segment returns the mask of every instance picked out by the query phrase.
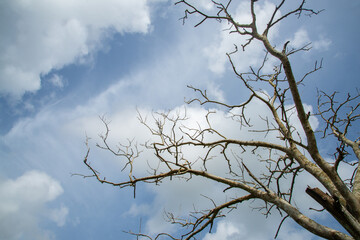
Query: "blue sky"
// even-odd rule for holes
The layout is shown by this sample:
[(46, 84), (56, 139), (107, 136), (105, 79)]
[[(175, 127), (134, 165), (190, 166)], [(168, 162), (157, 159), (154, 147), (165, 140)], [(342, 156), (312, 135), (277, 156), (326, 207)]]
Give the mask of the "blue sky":
[[(91, 157), (104, 174), (115, 180), (121, 179), (121, 163), (109, 154), (94, 147), (104, 129), (98, 116), (105, 115), (111, 122), (111, 142), (116, 142), (134, 138), (140, 143), (150, 138), (149, 133), (137, 120), (137, 109), (146, 116), (154, 111), (183, 109), (185, 98), (189, 99), (194, 94), (185, 85), (191, 85), (208, 90), (209, 95), (219, 100), (239, 103), (247, 94), (234, 77), (225, 56), (226, 51), (231, 51), (234, 43), (240, 43), (243, 39), (227, 35), (224, 25), (209, 21), (197, 28), (193, 27), (198, 19), (193, 16), (184, 26), (179, 18), (183, 16), (183, 8), (165, 0), (140, 0), (136, 1), (116, 0), (97, 1), (93, 0), (52, 0), (5, 0), (0, 2), (0, 113), (0, 238), (13, 240), (44, 239), (134, 239), (121, 231), (137, 230), (141, 219), (144, 232), (153, 233), (164, 231), (176, 233), (174, 226), (164, 223), (163, 216), (164, 209), (174, 211), (180, 215), (192, 210), (193, 204), (207, 207), (208, 199), (201, 197), (200, 192), (221, 202), (224, 196), (215, 194), (222, 191), (221, 186), (208, 186), (207, 182), (197, 179), (189, 183), (175, 181), (170, 183), (166, 182), (160, 187), (142, 185), (137, 188), (137, 196), (134, 200), (132, 189), (119, 189), (99, 184), (95, 180), (71, 177), (71, 173), (89, 173), (82, 162), (86, 152), (85, 139), (90, 136)], [(271, 40), (280, 46), (289, 39), (294, 48), (312, 41), (312, 50), (292, 57), (296, 77), (312, 69), (315, 61), (323, 59), (323, 69), (310, 77), (301, 89), (304, 103), (315, 108), (317, 88), (327, 91), (354, 92), (354, 88), (359, 87), (358, 71), (360, 64), (360, 35), (359, 31), (360, 13), (360, 2), (347, 0), (335, 3), (323, 0), (308, 1), (308, 6), (324, 10), (320, 15), (302, 19), (291, 18), (277, 27), (271, 35)], [(203, 239), (272, 239), (281, 218), (275, 214), (266, 220), (259, 212), (249, 209), (246, 204), (224, 219), (218, 221), (212, 234), (203, 234)], [(262, 61), (263, 51), (257, 44), (234, 57), (238, 68), (246, 71), (250, 65), (257, 65)], [(284, 226), (279, 239), (312, 239), (310, 235), (288, 221)], [(258, 1), (258, 13), (260, 24), (271, 12), (273, 1)], [(193, 122), (200, 121), (206, 109), (194, 104), (187, 107)], [(233, 1), (234, 16), (246, 20), (245, 1)], [(299, 207), (311, 215), (307, 208), (313, 201), (299, 192)], [(196, 1), (202, 9), (211, 9), (207, 0)], [(221, 125), (219, 119), (218, 126), (231, 134), (231, 125)], [(139, 173), (145, 173), (146, 164), (139, 164)], [(255, 111), (250, 109), (248, 114), (256, 114), (261, 106), (254, 106)], [(330, 148), (323, 147), (324, 153), (332, 153)], [(145, 160), (153, 156), (149, 153), (144, 153)], [(321, 126), (321, 122), (314, 118), (313, 123)], [(319, 219), (330, 225), (331, 220)], [(255, 228), (259, 223), (263, 226), (261, 230)]]

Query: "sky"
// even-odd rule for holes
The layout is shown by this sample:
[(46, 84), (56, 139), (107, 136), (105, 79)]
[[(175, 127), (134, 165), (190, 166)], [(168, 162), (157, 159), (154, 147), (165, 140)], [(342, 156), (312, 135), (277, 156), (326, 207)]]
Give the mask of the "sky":
[[(189, 117), (188, 124), (203, 123), (207, 108), (197, 104), (185, 105), (184, 100), (195, 96), (187, 85), (205, 89), (212, 98), (229, 103), (240, 103), (249, 94), (234, 76), (225, 54), (233, 50), (235, 44), (240, 45), (244, 39), (227, 34), (226, 24), (208, 21), (198, 27), (193, 27), (201, 18), (191, 16), (185, 24), (180, 20), (185, 8), (166, 0), (106, 0), (102, 1), (90, 0), (2, 0), (0, 4), (0, 225), (0, 239), (16, 240), (89, 239), (136, 239), (122, 231), (137, 231), (141, 225), (142, 232), (153, 234), (164, 231), (177, 235), (179, 229), (164, 221), (164, 211), (172, 211), (182, 217), (197, 207), (210, 207), (212, 203), (203, 194), (221, 203), (229, 196), (222, 194), (223, 186), (197, 178), (187, 182), (178, 180), (166, 181), (160, 186), (142, 185), (137, 187), (135, 200), (132, 189), (120, 189), (98, 183), (95, 179), (73, 176), (73, 173), (91, 174), (82, 162), (87, 150), (85, 142), (89, 137), (90, 159), (103, 174), (114, 181), (125, 178), (127, 173), (121, 172), (123, 161), (95, 147), (105, 129), (98, 116), (103, 116), (110, 121), (110, 142), (114, 144), (132, 139), (140, 144), (151, 138), (150, 134), (137, 118), (139, 112), (150, 119), (153, 111), (183, 112), (185, 108)], [(360, 2), (347, 0), (339, 2), (319, 0), (306, 2), (310, 8), (325, 10), (317, 16), (288, 19), (274, 28), (270, 35), (271, 42), (280, 46), (290, 39), (290, 47), (299, 47), (312, 41), (312, 50), (291, 57), (295, 74), (298, 78), (314, 67), (315, 61), (323, 60), (323, 68), (311, 76), (300, 89), (306, 109), (316, 109), (316, 93), (318, 88), (328, 92), (338, 91), (342, 93), (354, 92), (359, 83), (357, 71), (360, 65), (360, 33), (358, 25), (360, 21)], [(275, 213), (267, 219), (247, 203), (215, 223), (212, 233), (205, 232), (199, 238), (204, 240), (223, 239), (272, 239), (282, 218)], [(239, 71), (247, 71), (249, 67), (261, 64), (264, 52), (260, 44), (255, 43), (233, 57)], [(217, 109), (218, 113), (214, 118), (214, 126), (231, 136), (249, 138), (254, 137), (235, 126), (223, 109)], [(319, 239), (289, 221), (283, 225), (278, 239)], [(334, 223), (330, 218), (319, 217), (307, 209), (314, 202), (299, 190), (297, 205), (307, 214), (333, 227)], [(275, 1), (259, 0), (256, 8), (260, 29), (274, 7)], [(246, 21), (249, 16), (247, 11), (248, 1), (233, 1), (232, 10), (236, 19)], [(256, 121), (259, 112), (267, 114), (261, 103), (256, 103), (246, 111)], [(209, 0), (195, 1), (202, 10), (213, 10)], [(137, 174), (146, 174), (147, 161), (140, 161), (137, 166)], [(225, 166), (215, 161), (210, 167), (220, 175)], [(312, 182), (305, 177), (298, 187), (303, 191)], [(315, 128), (321, 128), (321, 120), (313, 116), (311, 122)], [(145, 151), (141, 158), (151, 161), (154, 155)], [(324, 146), (321, 151), (331, 154), (330, 146)], [(257, 169), (256, 162), (252, 161), (248, 165)], [(199, 153), (188, 151), (189, 158)]]

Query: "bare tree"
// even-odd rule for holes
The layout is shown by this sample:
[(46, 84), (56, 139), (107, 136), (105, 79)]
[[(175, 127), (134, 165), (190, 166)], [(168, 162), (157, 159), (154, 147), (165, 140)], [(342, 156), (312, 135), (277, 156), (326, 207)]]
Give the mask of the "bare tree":
[[(190, 181), (193, 175), (201, 177), (224, 185), (224, 192), (229, 189), (241, 189), (247, 194), (219, 204), (214, 203), (213, 209), (198, 211), (188, 219), (179, 219), (168, 213), (169, 220), (189, 230), (180, 239), (195, 239), (196, 235), (206, 229), (210, 230), (216, 218), (225, 215), (224, 210), (234, 207), (243, 202), (254, 199), (261, 199), (264, 203), (263, 209), (266, 215), (273, 211), (278, 211), (283, 214), (284, 219), (291, 218), (303, 228), (318, 236), (328, 239), (360, 239), (360, 174), (358, 170), (360, 157), (359, 136), (351, 129), (360, 117), (359, 108), (359, 91), (353, 96), (349, 95), (342, 101), (337, 100), (337, 94), (329, 94), (319, 91), (317, 117), (323, 120), (325, 126), (321, 132), (315, 133), (310, 123), (311, 113), (305, 110), (298, 87), (306, 77), (322, 68), (321, 62), (299, 79), (295, 78), (289, 56), (298, 52), (311, 50), (309, 45), (295, 49), (289, 49), (287, 42), (277, 49), (269, 40), (268, 36), (273, 27), (290, 16), (315, 15), (321, 12), (305, 7), (305, 0), (299, 1), (296, 7), (280, 14), (286, 4), (286, 0), (278, 1), (264, 30), (259, 33), (255, 6), (261, 1), (249, 0), (251, 18), (248, 23), (238, 23), (231, 14), (232, 0), (225, 4), (220, 1), (211, 1), (217, 10), (215, 14), (206, 13), (186, 0), (182, 0), (175, 3), (185, 7), (184, 22), (193, 14), (201, 18), (196, 27), (207, 21), (214, 20), (227, 23), (229, 33), (249, 37), (241, 47), (243, 51), (255, 41), (262, 43), (266, 52), (263, 63), (258, 67), (251, 67), (249, 72), (242, 73), (238, 71), (233, 59), (234, 54), (241, 54), (235, 44), (233, 52), (226, 54), (236, 76), (249, 91), (248, 99), (238, 104), (230, 104), (211, 99), (206, 91), (190, 86), (200, 96), (187, 102), (189, 103), (212, 104), (227, 110), (242, 128), (251, 128), (251, 121), (246, 114), (246, 107), (255, 101), (260, 101), (271, 113), (271, 119), (264, 118), (264, 128), (250, 131), (260, 132), (264, 134), (277, 133), (280, 143), (268, 142), (265, 136), (262, 140), (249, 140), (229, 138), (213, 127), (210, 116), (217, 113), (209, 110), (205, 118), (208, 126), (191, 127), (184, 125), (187, 116), (182, 114), (154, 113), (154, 124), (150, 124), (139, 113), (139, 119), (149, 130), (156, 140), (146, 143), (145, 147), (153, 151), (159, 162), (158, 168), (149, 167), (149, 175), (135, 177), (133, 173), (134, 163), (141, 160), (141, 151), (132, 141), (115, 149), (108, 145), (109, 125), (103, 117), (106, 133), (102, 137), (103, 142), (97, 146), (104, 149), (125, 160), (123, 169), (128, 171), (128, 180), (120, 182), (109, 181), (100, 176), (99, 172), (89, 162), (89, 150), (83, 161), (98, 181), (120, 187), (134, 187), (139, 183), (161, 184), (162, 180), (175, 177), (182, 177)], [(322, 211), (330, 213), (346, 231), (345, 233), (325, 226), (303, 214), (293, 203), (293, 193), (296, 186), (296, 180), (302, 173), (308, 173), (322, 188), (308, 186), (304, 191), (323, 207)], [(207, 169), (207, 165), (214, 151), (220, 149), (221, 158), (228, 171), (226, 176), (215, 175)], [(333, 138), (338, 142), (332, 159), (323, 157), (318, 145), (321, 138)], [(242, 159), (242, 154), (250, 152), (253, 160), (264, 166), (267, 172), (259, 175), (250, 170)], [(205, 149), (199, 158), (203, 164), (194, 164), (194, 159), (187, 159), (183, 153), (186, 147)], [(353, 174), (344, 178), (339, 176), (339, 169), (347, 163), (353, 167)], [(264, 68), (270, 56), (276, 60), (272, 73)], [(265, 159), (256, 154), (261, 149), (268, 149), (269, 154)], [(155, 239), (166, 236), (172, 239), (179, 239), (161, 232)], [(146, 234), (129, 232), (131, 234), (153, 239)], [(293, 118), (301, 124), (295, 127)]]

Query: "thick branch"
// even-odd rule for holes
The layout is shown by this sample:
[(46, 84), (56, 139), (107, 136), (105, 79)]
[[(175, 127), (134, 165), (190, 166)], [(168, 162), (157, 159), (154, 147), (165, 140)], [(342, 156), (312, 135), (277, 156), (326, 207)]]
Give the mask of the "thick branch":
[(337, 221), (341, 223), (341, 224), (351, 235), (357, 239), (359, 238), (360, 240), (360, 225), (358, 221), (340, 204), (339, 199), (332, 197), (327, 194), (326, 194), (318, 188), (312, 188), (308, 187), (306, 190), (307, 195), (308, 194), (327, 210)]

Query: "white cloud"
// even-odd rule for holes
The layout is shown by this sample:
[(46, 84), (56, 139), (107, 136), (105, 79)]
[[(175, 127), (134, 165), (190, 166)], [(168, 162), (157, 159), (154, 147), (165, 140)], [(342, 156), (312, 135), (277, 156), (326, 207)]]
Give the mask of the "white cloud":
[(59, 207), (61, 208), (51, 210), (49, 216), (52, 221), (53, 221), (60, 227), (64, 226), (66, 221), (67, 216), (69, 212), (69, 209), (67, 207), (63, 206)]
[(0, 6), (0, 30), (2, 37), (0, 44), (0, 50), (2, 54), (0, 58), (0, 94), (7, 94), (18, 99), (27, 91), (33, 92), (41, 88), (41, 76), (45, 75), (55, 69), (59, 69), (68, 64), (80, 62), (101, 47), (101, 40), (116, 32), (122, 33), (129, 32), (137, 32), (146, 33), (149, 28), (150, 20), (149, 11), (146, 0), (133, 1), (117, 0), (98, 1), (94, 0), (88, 1), (82, 0), (76, 1), (62, 0), (46, 1), (42, 0), (28, 1), (15, 0), (13, 1), (1, 1)]
[(45, 240), (53, 238), (51, 232), (44, 230), (39, 227), (39, 222), (44, 215), (56, 222), (59, 226), (63, 226), (65, 223), (65, 219), (68, 212), (67, 208), (63, 207), (57, 210), (48, 210), (52, 213), (48, 216), (47, 213), (46, 204), (55, 200), (60, 195), (63, 193), (63, 189), (57, 181), (46, 174), (38, 171), (30, 171), (25, 173), (21, 176), (14, 180), (10, 179), (3, 180), (0, 184), (0, 238), (3, 239), (13, 240), (22, 239), (41, 239)]
[(191, 1), (187, 1), (194, 6), (195, 6), (201, 11), (207, 11), (214, 10), (215, 8), (214, 4), (210, 1), (206, 0), (189, 0)]
[(61, 75), (55, 74), (48, 80), (48, 81), (56, 87), (61, 88), (63, 88), (65, 84), (65, 81)]
[[(265, 221), (260, 221), (259, 216), (255, 217), (249, 215), (252, 213), (245, 211), (247, 210), (242, 209), (243, 212), (247, 212), (245, 217), (241, 216), (239, 218), (243, 219), (243, 223), (239, 222), (235, 220), (236, 216), (232, 216), (231, 219), (224, 220), (220, 220), (217, 224), (215, 231), (206, 234), (203, 240), (215, 240), (219, 239), (230, 240), (244, 239), (251, 240), (270, 240), (274, 239), (276, 231), (279, 225), (279, 219), (270, 218)], [(310, 239), (314, 239), (314, 235), (303, 229), (297, 228), (292, 225), (291, 220), (288, 220), (284, 222), (278, 235), (277, 239), (281, 240), (290, 239), (295, 240)], [(252, 215), (259, 215), (254, 210)], [(250, 223), (246, 223), (246, 219), (247, 217)], [(242, 213), (238, 212), (239, 216)]]
[(299, 30), (295, 32), (294, 36), (291, 40), (290, 38), (290, 46), (294, 47), (295, 48), (299, 48), (303, 47), (307, 44), (312, 44), (309, 46), (312, 46), (315, 50), (319, 50), (323, 51), (328, 49), (330, 46), (332, 42), (324, 36), (320, 35), (319, 40), (314, 40), (312, 41), (309, 36), (309, 34), (307, 30), (303, 28), (300, 28)]
[(210, 233), (206, 234), (203, 240), (216, 240), (220, 239), (227, 240), (233, 240), (240, 239), (245, 236), (247, 231), (244, 227), (240, 228), (239, 228), (235, 226), (230, 222), (224, 221), (220, 221), (217, 225), (215, 233)]
[(291, 40), (290, 41), (290, 45), (294, 47), (295, 48), (300, 48), (307, 44), (309, 44), (311, 42), (309, 36), (308, 37), (308, 32), (304, 29), (299, 29), (294, 35), (293, 39)]
[(226, 102), (225, 98), (225, 94), (224, 93), (220, 88), (221, 87), (213, 82), (209, 82), (207, 87), (207, 91), (212, 98), (216, 101), (222, 102)]
[(329, 39), (323, 36), (320, 36), (320, 39), (313, 42), (313, 45), (314, 49), (324, 51), (328, 50), (332, 43), (333, 42)]

